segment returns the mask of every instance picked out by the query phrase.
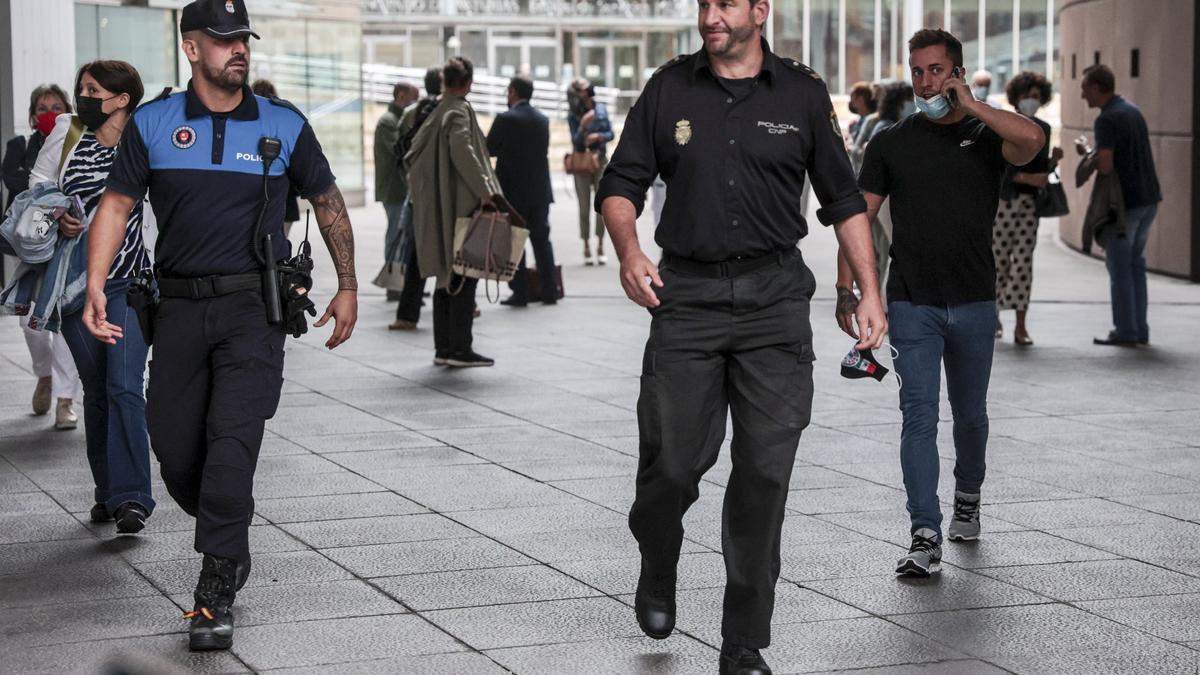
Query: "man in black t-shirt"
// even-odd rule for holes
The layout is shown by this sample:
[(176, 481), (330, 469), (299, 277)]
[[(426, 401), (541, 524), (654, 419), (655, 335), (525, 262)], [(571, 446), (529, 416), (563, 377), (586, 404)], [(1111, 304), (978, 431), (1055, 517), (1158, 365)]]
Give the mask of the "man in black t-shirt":
[[(893, 223), (892, 265), (887, 290), (892, 345), (899, 353), (894, 366), (902, 381), (899, 404), (903, 414), (901, 460), (911, 519), (912, 547), (897, 565), (896, 573), (924, 576), (940, 570), (942, 517), (937, 493), (939, 460), (936, 441), (941, 367), (944, 362), (954, 421), (956, 495), (954, 518), (947, 533), (952, 540), (973, 540), (979, 537), (979, 507), (988, 429), (986, 398), (992, 360), (996, 314), (992, 227), (998, 205), (1001, 180), (1006, 164), (1025, 165), (1044, 144), (1044, 133), (1035, 123), (1018, 114), (999, 110), (975, 99), (962, 78), (962, 44), (945, 30), (918, 30), (909, 42), (911, 71), (918, 109), (922, 110), (875, 136), (867, 148), (859, 179), (872, 219), (888, 196)], [(843, 311), (853, 308), (850, 267), (839, 261), (839, 322), (853, 336)]]

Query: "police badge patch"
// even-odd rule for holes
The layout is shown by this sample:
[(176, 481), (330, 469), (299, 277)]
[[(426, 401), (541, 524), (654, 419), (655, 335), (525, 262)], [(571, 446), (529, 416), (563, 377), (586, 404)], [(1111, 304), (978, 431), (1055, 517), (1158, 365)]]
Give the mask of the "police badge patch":
[(177, 128), (172, 135), (172, 142), (178, 149), (187, 149), (193, 146), (196, 141), (196, 132), (192, 127), (184, 125)]
[(691, 139), (693, 134), (690, 121), (684, 119), (677, 122), (675, 126), (674, 139), (678, 145), (683, 146), (687, 144)]
[(834, 133), (839, 139), (844, 138), (835, 110), (831, 110), (830, 116), (831, 126)]

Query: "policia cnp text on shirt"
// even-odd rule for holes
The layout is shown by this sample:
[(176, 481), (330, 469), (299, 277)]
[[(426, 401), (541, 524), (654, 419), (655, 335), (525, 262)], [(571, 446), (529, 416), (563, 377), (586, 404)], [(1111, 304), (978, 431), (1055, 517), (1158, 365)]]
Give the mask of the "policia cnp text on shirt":
[(282, 389), (284, 326), (270, 324), (265, 286), (272, 263), (289, 255), (282, 227), (289, 184), (311, 201), (338, 275), (338, 290), (317, 327), (334, 317), (336, 326), (326, 345), (332, 349), (350, 337), (357, 315), (353, 238), (344, 202), (314, 132), (301, 113), (283, 100), (255, 97), (245, 83), (250, 64), (250, 22), (242, 0), (196, 0), (181, 10), (182, 47), (193, 69), (187, 92), (163, 95), (139, 108), (127, 125), (90, 233), (87, 301), (84, 322), (98, 339), (111, 343), (123, 336), (105, 317), (104, 274), (123, 236), (127, 213), (147, 191), (160, 224), (156, 266), (161, 300), (154, 323), (154, 358), (151, 364), (147, 411), (151, 441), (170, 495), (196, 520), (195, 548), (203, 557), (191, 620), (189, 645), (193, 649), (225, 649), (233, 643), (233, 598), (249, 573), (248, 529), (253, 513), (252, 481), (266, 420), (274, 416)]
[[(705, 48), (667, 64), (654, 75), (628, 115), (620, 143), (603, 178), (596, 200), (621, 261), (621, 280), (628, 297), (653, 315), (643, 362), (639, 403), (640, 459), (635, 500), (629, 518), (643, 561), (634, 610), (644, 633), (665, 639), (674, 627), (676, 568), (683, 536), (682, 515), (697, 498), (699, 480), (716, 459), (724, 437), (727, 412), (733, 414), (732, 470), (725, 496), (723, 550), (727, 571), (720, 666), (722, 673), (769, 673), (758, 649), (767, 647), (780, 561), (780, 535), (790, 476), (800, 436), (811, 415), (813, 352), (808, 303), (816, 285), (796, 246), (808, 229), (799, 206), (806, 174), (822, 204), (817, 218), (834, 229), (863, 283), (864, 295), (858, 315), (862, 348), (881, 346), (887, 327), (876, 289), (870, 228), (826, 87), (813, 71), (793, 60), (775, 56), (760, 35), (770, 9), (766, 0), (699, 1), (697, 17)], [(647, 190), (658, 174), (665, 180), (668, 197), (654, 238), (665, 252), (657, 268), (641, 250), (634, 227)]]

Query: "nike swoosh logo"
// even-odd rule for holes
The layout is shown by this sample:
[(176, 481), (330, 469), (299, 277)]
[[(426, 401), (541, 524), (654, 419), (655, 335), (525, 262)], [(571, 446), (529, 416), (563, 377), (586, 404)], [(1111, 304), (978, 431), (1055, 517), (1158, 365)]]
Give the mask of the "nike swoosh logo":
[(974, 140), (965, 140), (960, 143), (960, 147), (967, 147), (974, 144)]

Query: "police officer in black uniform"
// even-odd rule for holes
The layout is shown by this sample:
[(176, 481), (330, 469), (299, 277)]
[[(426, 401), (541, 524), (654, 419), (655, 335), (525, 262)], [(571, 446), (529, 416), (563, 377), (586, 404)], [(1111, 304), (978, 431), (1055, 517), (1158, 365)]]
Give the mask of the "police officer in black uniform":
[[(84, 322), (98, 339), (111, 343), (123, 337), (119, 329), (106, 321), (103, 275), (121, 242), (128, 212), (147, 191), (160, 225), (155, 267), (160, 301), (153, 323), (154, 350), (148, 389), (147, 413), (151, 440), (169, 493), (196, 521), (195, 550), (203, 555), (188, 643), (193, 650), (226, 649), (232, 645), (234, 597), (250, 571), (248, 531), (253, 514), (252, 481), (266, 421), (274, 415), (281, 395), (285, 330), (296, 330), (295, 313), (282, 322), (268, 307), (277, 296), (268, 279), (281, 279), (271, 268), (291, 255), (282, 229), (289, 184), (311, 202), (338, 275), (338, 290), (317, 327), (334, 318), (336, 327), (326, 344), (331, 349), (350, 337), (357, 315), (353, 236), (343, 200), (318, 141), (302, 114), (285, 101), (254, 96), (246, 83), (250, 65), (249, 18), (242, 0), (196, 0), (182, 9), (180, 23), (184, 51), (193, 69), (187, 92), (165, 93), (138, 109), (123, 136), (90, 235), (88, 288)], [(305, 301), (307, 287), (294, 286), (292, 300)]]
[[(880, 346), (887, 327), (876, 290), (870, 228), (827, 90), (819, 77), (804, 64), (774, 55), (760, 35), (769, 11), (767, 0), (699, 1), (698, 10), (704, 49), (659, 68), (628, 115), (620, 143), (603, 178), (596, 198), (621, 261), (621, 281), (628, 296), (653, 314), (644, 357), (639, 401), (640, 457), (635, 501), (628, 518), (643, 559), (634, 608), (641, 629), (652, 638), (667, 638), (675, 625), (676, 568), (683, 537), (682, 516), (698, 496), (698, 483), (717, 458), (725, 433), (727, 412), (733, 414), (732, 471), (725, 494), (722, 537), (727, 574), (720, 673), (770, 673), (759, 651), (769, 645), (775, 586), (780, 570), (780, 535), (790, 477), (801, 433), (811, 419), (813, 349), (808, 306), (816, 284), (796, 245), (808, 229), (799, 205), (806, 175), (822, 204), (817, 218), (834, 228), (865, 290), (857, 316), (861, 349)], [(665, 252), (657, 269), (640, 249), (635, 226), (647, 190), (659, 174), (667, 185), (666, 204), (654, 238)]]

